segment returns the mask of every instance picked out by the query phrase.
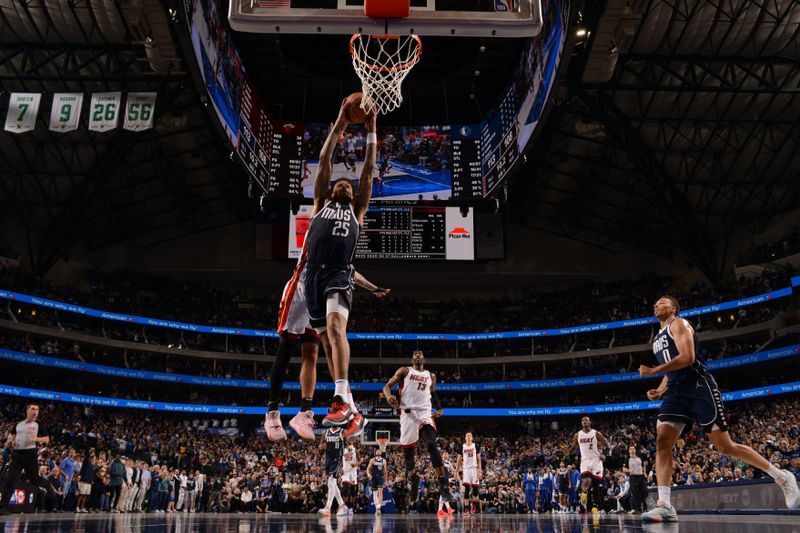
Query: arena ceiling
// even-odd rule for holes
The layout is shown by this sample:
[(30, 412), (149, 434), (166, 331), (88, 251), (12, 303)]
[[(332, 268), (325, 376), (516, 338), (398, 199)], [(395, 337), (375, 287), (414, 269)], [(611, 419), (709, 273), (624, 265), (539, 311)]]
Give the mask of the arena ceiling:
[[(553, 89), (554, 103), (524, 166), (508, 188), (510, 220), (614, 252), (644, 248), (666, 256), (685, 254), (713, 280), (729, 265), (723, 257), (727, 242), (738, 230), (760, 231), (777, 215), (800, 205), (800, 34), (800, 4), (792, 0), (607, 0), (574, 10), (587, 35), (576, 39), (563, 84)], [(156, 128), (145, 132), (90, 133), (84, 128), (66, 135), (49, 132), (44, 105), (35, 131), (21, 135), (0, 134), (0, 224), (18, 225), (27, 231), (27, 243), (0, 243), (0, 250), (22, 246), (35, 271), (42, 274), (79, 244), (82, 251), (118, 243), (144, 247), (206, 229), (253, 219), (253, 202), (247, 198), (244, 174), (230, 160), (230, 153), (189, 71), (178, 0), (0, 0), (0, 91), (60, 92), (64, 91), (155, 90), (159, 99)], [(442, 58), (454, 53), (444, 42), (436, 68), (418, 70), (420, 93), (408, 98), (410, 119), (445, 112), (440, 98), (456, 103), (447, 112), (448, 121), (486, 112), (508, 78), (519, 42), (498, 42), (484, 50), (463, 47), (457, 67), (448, 71), (452, 86), (440, 75)], [(263, 90), (275, 114), (315, 120), (323, 113), (307, 96), (303, 105), (298, 87), (314, 85), (301, 61), (308, 48), (288, 46), (289, 36), (260, 40), (244, 35), (236, 37), (251, 74), (274, 67), (289, 81), (281, 92), (265, 78)], [(338, 63), (323, 53), (314, 59), (323, 74), (335, 78)], [(158, 44), (156, 55), (144, 46), (148, 34)], [(352, 90), (342, 74), (341, 94)], [(0, 116), (5, 116), (6, 96), (0, 99)]]
[(583, 27), (591, 31), (586, 42), (576, 46), (567, 81), (535, 146), (528, 155), (528, 164), (509, 189), (513, 218), (518, 222), (613, 251), (644, 249), (670, 257), (681, 251), (711, 279), (720, 279), (731, 264), (727, 251), (731, 238), (742, 230), (758, 233), (778, 214), (800, 207), (800, 4), (795, 0), (607, 0), (593, 10), (587, 2)]

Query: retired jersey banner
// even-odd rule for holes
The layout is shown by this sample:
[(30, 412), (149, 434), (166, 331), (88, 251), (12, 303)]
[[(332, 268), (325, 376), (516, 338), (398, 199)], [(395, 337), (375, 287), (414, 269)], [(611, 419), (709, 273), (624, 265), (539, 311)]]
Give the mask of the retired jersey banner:
[(89, 118), (89, 130), (101, 132), (112, 130), (116, 128), (121, 100), (121, 92), (110, 92), (106, 93), (92, 93)]
[(54, 93), (53, 102), (51, 111), (49, 129), (58, 132), (67, 132), (77, 130), (83, 101), (83, 93)]
[(125, 111), (124, 129), (134, 131), (139, 131), (152, 128), (156, 97), (157, 92), (132, 92), (127, 95)]
[(35, 129), (35, 123), (39, 108), (41, 97), (41, 93), (11, 93), (10, 98), (8, 112), (5, 123), (5, 130), (14, 133), (24, 133)]

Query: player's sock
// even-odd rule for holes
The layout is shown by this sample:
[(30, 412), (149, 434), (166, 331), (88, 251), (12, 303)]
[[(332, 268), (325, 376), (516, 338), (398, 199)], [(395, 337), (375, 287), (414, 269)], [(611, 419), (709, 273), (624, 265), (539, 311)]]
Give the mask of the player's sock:
[(301, 400), (301, 404), (300, 411), (302, 412), (306, 411), (311, 410), (313, 402), (313, 398), (302, 398)]
[(668, 506), (671, 505), (671, 499), (670, 501), (671, 493), (671, 487), (667, 486), (658, 486), (658, 492), (659, 500), (664, 502), (664, 504)]
[(330, 510), (337, 491), (336, 482), (336, 478), (332, 476), (328, 476), (328, 491), (326, 504), (325, 508)]
[(345, 400), (354, 412), (357, 412), (358, 410), (354, 402), (353, 398), (352, 393), (348, 390), (346, 397), (344, 397)]
[(343, 400), (347, 401), (348, 395), (348, 384), (349, 386), (348, 380), (344, 379), (335, 380), (335, 391), (334, 396), (340, 396)]
[(442, 496), (440, 496), (439, 500), (438, 509), (439, 511), (443, 510), (444, 504), (444, 500)]
[(783, 480), (785, 477), (785, 473), (776, 467), (771, 463), (766, 472), (775, 480)]

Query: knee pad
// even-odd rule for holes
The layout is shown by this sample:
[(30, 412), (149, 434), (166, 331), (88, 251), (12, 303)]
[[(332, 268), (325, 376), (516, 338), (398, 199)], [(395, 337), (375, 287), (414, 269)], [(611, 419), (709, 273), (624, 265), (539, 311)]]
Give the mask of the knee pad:
[(427, 446), (430, 456), (431, 463), (434, 468), (438, 468), (443, 467), (443, 461), (440, 453), (436, 444), (435, 440), (428, 442)]
[(472, 487), (472, 495), (474, 498), (478, 498), (479, 496), (479, 487), (476, 485)]

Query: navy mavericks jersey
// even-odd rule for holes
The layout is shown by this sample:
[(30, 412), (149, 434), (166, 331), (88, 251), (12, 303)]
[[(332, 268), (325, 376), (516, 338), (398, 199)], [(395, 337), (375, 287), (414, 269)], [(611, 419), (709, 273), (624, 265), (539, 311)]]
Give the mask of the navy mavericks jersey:
[[(708, 372), (705, 364), (700, 358), (698, 351), (698, 343), (696, 333), (690, 324), (686, 322), (691, 331), (695, 352), (695, 359), (693, 364), (688, 367), (675, 371), (667, 373), (668, 379), (668, 386), (673, 387), (697, 377), (705, 376)], [(670, 330), (671, 324), (676, 320), (685, 320), (681, 318), (676, 318), (659, 331), (654, 340), (652, 345), (654, 354), (659, 364), (664, 364), (679, 355), (679, 352), (674, 339)]]
[(327, 429), (325, 436), (326, 444), (326, 474), (332, 475), (337, 474), (342, 463), (342, 459), (345, 446), (345, 442), (342, 438), (342, 427), (336, 427)]
[(372, 476), (378, 478), (383, 479), (384, 475), (384, 469), (385, 465), (384, 460), (381, 456), (380, 458), (376, 457), (373, 462), (372, 473), (371, 471)]
[(336, 269), (344, 267), (351, 263), (354, 256), (360, 228), (351, 204), (333, 201), (329, 201), (312, 219), (306, 237), (308, 244), (308, 254), (307, 261), (310, 267), (315, 268)]

